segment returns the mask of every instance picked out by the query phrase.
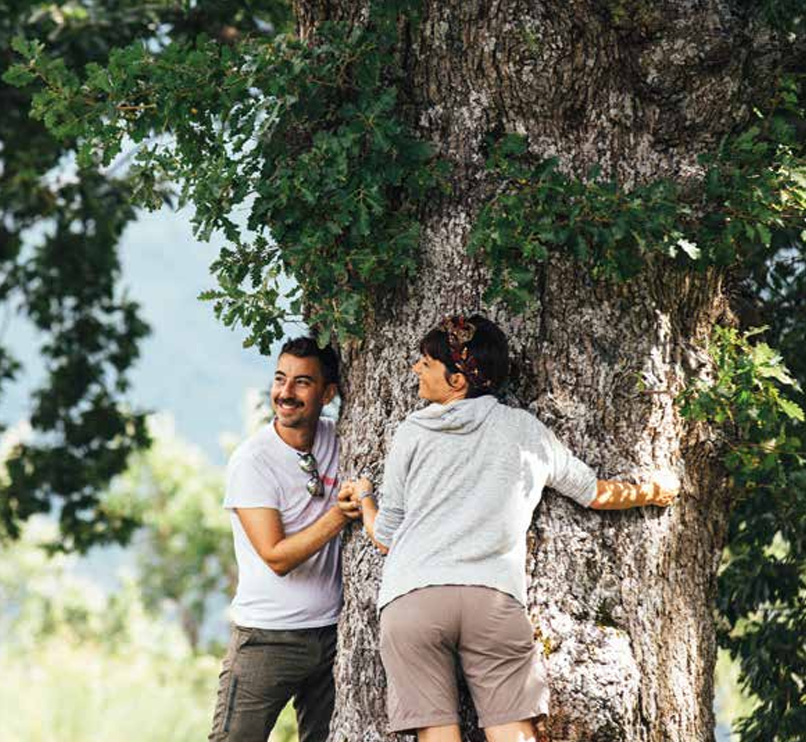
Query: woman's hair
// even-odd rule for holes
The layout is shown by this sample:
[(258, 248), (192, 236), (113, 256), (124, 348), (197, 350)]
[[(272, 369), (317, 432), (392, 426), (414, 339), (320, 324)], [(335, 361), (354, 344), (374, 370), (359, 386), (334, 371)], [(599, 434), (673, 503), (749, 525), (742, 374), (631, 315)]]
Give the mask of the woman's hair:
[(509, 370), (508, 342), (505, 334), (495, 323), (478, 314), (468, 317), (455, 316), (446, 318), (440, 325), (429, 331), (418, 346), (421, 353), (443, 363), (446, 367), (445, 376), (447, 381), (452, 374), (462, 373), (468, 381), (467, 399), (495, 393), (506, 383)]

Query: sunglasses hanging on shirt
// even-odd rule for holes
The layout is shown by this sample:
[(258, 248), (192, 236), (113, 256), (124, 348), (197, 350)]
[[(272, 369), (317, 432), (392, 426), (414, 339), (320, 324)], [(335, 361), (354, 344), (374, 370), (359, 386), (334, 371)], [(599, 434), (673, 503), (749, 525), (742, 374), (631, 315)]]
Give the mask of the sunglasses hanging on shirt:
[(299, 458), (299, 465), (301, 470), (311, 475), (306, 485), (306, 489), (311, 497), (322, 497), (324, 494), (324, 486), (317, 467), (317, 462), (312, 453), (306, 453), (304, 454), (298, 454)]

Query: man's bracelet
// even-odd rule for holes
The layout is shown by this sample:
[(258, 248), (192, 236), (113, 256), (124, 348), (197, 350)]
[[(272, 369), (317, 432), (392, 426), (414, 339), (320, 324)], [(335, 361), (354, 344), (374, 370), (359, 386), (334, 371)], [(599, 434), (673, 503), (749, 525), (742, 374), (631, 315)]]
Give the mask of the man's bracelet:
[(374, 494), (372, 490), (365, 490), (358, 494), (358, 500), (359, 502), (363, 501), (363, 499)]

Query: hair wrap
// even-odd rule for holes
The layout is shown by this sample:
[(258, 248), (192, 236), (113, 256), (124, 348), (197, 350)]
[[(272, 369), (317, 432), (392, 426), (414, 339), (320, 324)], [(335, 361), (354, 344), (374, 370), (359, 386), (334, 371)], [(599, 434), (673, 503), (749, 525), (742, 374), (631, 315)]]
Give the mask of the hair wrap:
[(492, 382), (485, 378), (467, 344), (473, 339), (477, 328), (460, 314), (445, 317), (439, 325), (439, 329), (446, 333), (452, 361), (472, 386), (483, 389), (491, 386)]

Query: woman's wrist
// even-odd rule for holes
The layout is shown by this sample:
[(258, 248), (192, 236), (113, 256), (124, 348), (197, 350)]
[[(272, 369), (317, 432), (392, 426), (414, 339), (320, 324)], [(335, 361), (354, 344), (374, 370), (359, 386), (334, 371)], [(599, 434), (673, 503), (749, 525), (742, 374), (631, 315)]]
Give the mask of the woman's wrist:
[(373, 493), (370, 490), (369, 494), (366, 494), (359, 502), (365, 525), (369, 525), (373, 520), (378, 511), (378, 506)]

